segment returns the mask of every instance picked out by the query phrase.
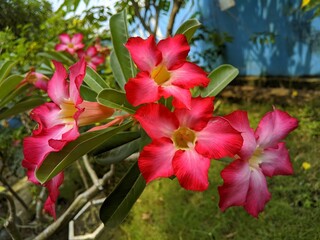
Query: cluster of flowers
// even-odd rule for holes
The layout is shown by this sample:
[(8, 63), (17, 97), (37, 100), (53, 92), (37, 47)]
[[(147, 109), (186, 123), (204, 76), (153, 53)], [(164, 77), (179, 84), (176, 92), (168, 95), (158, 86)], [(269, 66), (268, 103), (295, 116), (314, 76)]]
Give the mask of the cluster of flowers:
[[(219, 159), (225, 157), (231, 157), (236, 159), (220, 173), (225, 183), (219, 187), (220, 201), (219, 206), (223, 210), (231, 206), (243, 206), (247, 212), (256, 218), (271, 197), (267, 187), (266, 176), (271, 177), (275, 175), (288, 175), (293, 173), (288, 151), (282, 141), (290, 131), (294, 130), (298, 125), (298, 121), (285, 112), (275, 109), (264, 116), (255, 131), (250, 126), (246, 111), (236, 111), (224, 117), (213, 116), (213, 98), (191, 97), (190, 89), (196, 86), (208, 86), (209, 80), (205, 72), (196, 65), (186, 61), (189, 50), (189, 46), (184, 35), (178, 35), (162, 40), (156, 45), (153, 35), (145, 40), (138, 37), (130, 38), (126, 45), (134, 62), (140, 70), (136, 77), (129, 80), (125, 87), (127, 99), (133, 106), (143, 105), (135, 112), (134, 117), (153, 141), (142, 149), (138, 161), (140, 170), (147, 183), (158, 178), (176, 176), (181, 186), (188, 190), (202, 191), (208, 189), (208, 171), (211, 159)], [(166, 98), (173, 96), (173, 111), (160, 103), (153, 103), (162, 97)]]
[[(197, 86), (206, 87), (210, 81), (204, 71), (196, 65), (186, 60), (190, 48), (184, 34), (162, 40), (157, 44), (153, 36), (146, 39), (131, 37), (125, 45), (136, 65), (140, 70), (136, 77), (130, 79), (125, 86), (127, 99), (134, 106), (140, 106), (133, 116), (153, 141), (144, 147), (139, 156), (138, 163), (141, 172), (147, 183), (159, 178), (175, 176), (182, 187), (188, 190), (203, 191), (209, 187), (208, 172), (211, 160), (230, 157), (235, 159), (220, 173), (225, 183), (219, 188), (220, 198), (220, 208), (224, 210), (231, 206), (243, 206), (249, 214), (257, 217), (271, 197), (267, 189), (266, 176), (287, 175), (293, 172), (287, 149), (282, 141), (298, 124), (297, 120), (285, 112), (275, 109), (264, 116), (255, 131), (250, 128), (247, 112), (236, 111), (226, 116), (213, 116), (214, 98), (192, 97), (190, 90)], [(49, 153), (60, 151), (67, 143), (76, 139), (79, 135), (79, 127), (100, 121), (113, 115), (114, 110), (92, 102), (83, 101), (79, 92), (85, 73), (86, 64), (83, 56), (79, 62), (70, 67), (69, 82), (67, 80), (68, 74), (61, 63), (54, 62), (56, 70), (46, 89), (52, 101), (35, 108), (30, 115), (39, 125), (32, 135), (24, 139), (24, 159), (22, 164), (27, 170), (29, 181), (39, 184), (34, 172), (42, 163)], [(59, 193), (58, 188), (63, 182), (63, 172), (43, 185), (50, 191), (44, 209), (55, 217), (55, 203)], [(55, 48), (73, 53), (82, 47), (80, 34), (71, 38), (64, 34), (60, 38), (63, 44)], [(160, 103), (162, 99), (172, 98), (172, 109)]]
[(79, 59), (83, 57), (89, 66), (95, 70), (96, 70), (99, 65), (103, 64), (107, 55), (109, 55), (109, 49), (101, 46), (100, 41), (98, 38), (93, 46), (89, 46), (86, 50), (83, 49), (85, 45), (82, 41), (84, 36), (80, 33), (74, 34), (76, 35), (70, 36), (65, 33), (59, 35), (60, 43), (55, 46), (55, 50), (58, 51), (65, 51), (72, 55), (77, 57)]

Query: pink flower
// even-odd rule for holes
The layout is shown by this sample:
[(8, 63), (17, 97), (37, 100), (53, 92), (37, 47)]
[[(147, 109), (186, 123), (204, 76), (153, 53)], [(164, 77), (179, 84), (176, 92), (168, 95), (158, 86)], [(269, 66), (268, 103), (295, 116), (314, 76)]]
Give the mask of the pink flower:
[(144, 147), (138, 159), (138, 164), (141, 172), (147, 183), (158, 178), (165, 177), (176, 176), (181, 186), (189, 190), (204, 191), (208, 186), (208, 171), (210, 164), (210, 158), (218, 159), (227, 156), (234, 156), (240, 149), (242, 145), (242, 138), (239, 132), (232, 128), (228, 121), (220, 117), (213, 117), (213, 98), (196, 98), (191, 100), (190, 105), (191, 109), (183, 108), (179, 108), (171, 112), (164, 106), (160, 104), (150, 103), (139, 108), (134, 116), (140, 123), (152, 140), (150, 144)]
[(31, 68), (29, 72), (27, 74), (25, 78), (24, 78), (18, 86), (23, 85), (26, 83), (32, 84), (37, 88), (41, 89), (45, 91), (47, 91), (47, 87), (49, 79), (48, 77), (40, 73), (37, 72), (36, 73), (34, 68)]
[(243, 111), (236, 111), (230, 114), (225, 117), (235, 129), (241, 132), (244, 140), (241, 150), (238, 154), (240, 158), (236, 159), (221, 172), (221, 175), (224, 180), (224, 184), (219, 187), (220, 201), (219, 205), (222, 211), (231, 206), (243, 206), (248, 213), (255, 217), (263, 210), (266, 203), (270, 200), (271, 196), (267, 187), (266, 176), (271, 177), (275, 175), (291, 175), (293, 171), (289, 155), (284, 142), (280, 141), (285, 138), (289, 132), (293, 131), (298, 125), (298, 121), (285, 112), (279, 110), (275, 110), (266, 114), (261, 120), (255, 132), (250, 128), (247, 113)]
[(197, 86), (207, 86), (209, 82), (205, 72), (201, 68), (194, 64), (186, 61), (187, 56), (190, 48), (184, 35), (181, 34), (162, 40), (156, 45), (153, 35), (145, 40), (139, 37), (131, 37), (125, 45), (129, 51), (134, 62), (140, 70), (135, 78), (131, 78), (125, 86), (126, 94), (128, 101), (134, 106), (146, 103), (154, 102), (158, 100), (162, 97), (167, 98), (173, 95), (174, 101), (178, 101), (188, 108), (191, 106), (191, 97), (190, 88)]
[[(79, 89), (85, 75), (85, 71), (86, 65), (83, 58), (71, 67), (69, 77), (70, 83), (67, 82), (68, 75), (63, 65), (58, 62), (54, 62), (56, 70), (52, 78), (48, 84), (48, 95), (53, 102), (46, 103), (34, 109), (31, 113), (31, 118), (38, 123), (38, 128), (33, 131), (33, 135), (24, 139), (24, 159), (22, 164), (27, 170), (28, 179), (37, 185), (39, 183), (35, 176), (35, 170), (40, 167), (42, 163), (50, 152), (55, 152), (59, 151), (68, 143), (76, 139), (79, 135), (78, 127), (96, 122), (111, 116), (114, 112), (114, 110), (100, 105), (95, 102), (91, 102), (83, 101), (79, 93)], [(58, 188), (62, 184), (63, 178), (63, 172), (55, 177), (43, 185), (49, 190), (49, 196), (44, 206), (45, 211), (49, 212), (55, 219), (55, 203), (59, 194)]]
[(82, 44), (83, 35), (80, 33), (78, 33), (72, 36), (72, 39), (68, 34), (64, 33), (59, 35), (60, 43), (55, 46), (55, 50), (58, 51), (66, 51), (71, 54), (73, 54), (78, 50), (82, 49), (84, 46), (83, 42)]
[(81, 50), (77, 51), (78, 56), (79, 58), (84, 57), (85, 60), (89, 66), (95, 70), (100, 65), (105, 61), (105, 57), (97, 51), (96, 47), (92, 46), (85, 51)]

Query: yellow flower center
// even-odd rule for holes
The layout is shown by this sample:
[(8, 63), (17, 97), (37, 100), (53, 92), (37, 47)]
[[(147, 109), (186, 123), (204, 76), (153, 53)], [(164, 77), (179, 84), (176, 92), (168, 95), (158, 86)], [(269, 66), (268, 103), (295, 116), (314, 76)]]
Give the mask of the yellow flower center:
[(61, 105), (60, 104), (61, 112), (60, 110), (60, 115), (63, 120), (64, 123), (69, 123), (74, 121), (74, 115), (78, 110), (75, 106), (74, 102), (69, 99), (64, 99)]
[(69, 48), (73, 48), (74, 46), (74, 44), (72, 43), (68, 43), (67, 46)]
[(182, 149), (184, 150), (193, 147), (196, 141), (196, 133), (192, 130), (186, 127), (180, 127), (179, 129), (175, 130), (172, 136), (172, 139), (176, 148), (178, 149)]
[(162, 64), (159, 64), (151, 73), (151, 78), (159, 85), (161, 85), (170, 79), (170, 73), (166, 67)]
[(263, 153), (263, 149), (262, 149), (258, 147), (254, 152), (252, 156), (249, 160), (249, 164), (251, 169), (252, 170), (259, 167), (259, 165), (261, 162), (261, 156)]

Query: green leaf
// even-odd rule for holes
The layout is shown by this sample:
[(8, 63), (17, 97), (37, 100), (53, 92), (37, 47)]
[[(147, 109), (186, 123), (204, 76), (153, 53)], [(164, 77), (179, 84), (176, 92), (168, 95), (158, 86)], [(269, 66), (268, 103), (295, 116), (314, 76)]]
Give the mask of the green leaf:
[(31, 85), (27, 84), (23, 86), (21, 86), (2, 99), (1, 99), (0, 103), (0, 107), (3, 107), (4, 106), (16, 97), (19, 96), (23, 95), (27, 90), (30, 86)]
[(115, 188), (111, 193), (106, 199), (102, 205), (100, 209), (100, 218), (104, 223), (105, 227), (113, 228), (117, 226), (125, 219), (132, 207), (139, 197), (145, 188), (146, 184), (144, 179), (140, 173), (137, 162), (133, 164), (133, 165)]
[(86, 154), (95, 149), (106, 142), (113, 136), (117, 133), (124, 130), (128, 128), (132, 125), (131, 121), (123, 125), (115, 128), (110, 128), (98, 131), (86, 132), (82, 134), (75, 140), (67, 144), (61, 151), (57, 152), (51, 152), (46, 158), (43, 162), (41, 166), (36, 170), (35, 174), (39, 182), (43, 184), (55, 176), (81, 157)]
[(0, 83), (6, 78), (15, 64), (15, 62), (11, 61), (6, 61), (1, 65), (0, 70)]
[(86, 69), (86, 74), (84, 78), (84, 82), (94, 91), (97, 93), (98, 93), (104, 89), (107, 88), (109, 88), (109, 86), (103, 78), (96, 72), (92, 69), (93, 68), (88, 67)]
[(231, 65), (226, 64), (220, 66), (215, 69), (209, 74), (208, 78), (212, 79), (211, 80), (209, 84), (206, 88), (202, 88), (201, 91), (201, 96), (204, 97), (215, 96), (223, 90), (231, 81), (235, 79), (239, 72), (239, 70)]
[(95, 102), (96, 101), (97, 93), (90, 88), (83, 84), (82, 84), (80, 88), (80, 94), (83, 99), (87, 101)]
[(113, 50), (110, 55), (110, 65), (116, 82), (122, 90), (124, 90), (124, 86), (126, 83), (127, 82), (123, 72), (122, 71), (120, 64), (117, 57), (114, 52)]
[(120, 146), (113, 149), (109, 151), (104, 155), (103, 154), (103, 158), (97, 158), (96, 161), (97, 163), (102, 164), (108, 164), (117, 163), (125, 159), (134, 153), (138, 152), (139, 150), (140, 142), (140, 138), (139, 138)]
[(16, 88), (17, 85), (21, 82), (24, 77), (19, 75), (11, 75), (0, 82), (0, 101), (12, 91)]
[(70, 57), (65, 54), (61, 52), (52, 51), (48, 51), (46, 52), (42, 52), (38, 53), (38, 56), (44, 57), (51, 60), (55, 60), (64, 64), (68, 66), (72, 66), (71, 65), (76, 62), (75, 61), (70, 55)]
[(125, 93), (114, 89), (104, 89), (98, 94), (97, 101), (101, 104), (105, 106), (117, 109), (120, 109), (125, 111), (129, 113), (134, 113), (137, 108), (134, 107), (127, 101)]
[(114, 14), (110, 19), (110, 28), (112, 40), (115, 56), (116, 56), (121, 70), (124, 76), (126, 81), (130, 78), (134, 77), (136, 74), (136, 69), (128, 51), (125, 47), (124, 45), (127, 41), (129, 37), (127, 25), (127, 19), (126, 12), (125, 10), (117, 14)]
[(189, 42), (190, 42), (196, 30), (201, 26), (200, 22), (196, 19), (189, 19), (180, 26), (176, 32), (175, 35), (180, 34), (184, 34)]
[(108, 151), (125, 144), (136, 139), (140, 137), (140, 132), (123, 132), (119, 133), (110, 138), (106, 143), (102, 145), (94, 151), (93, 150), (93, 155), (97, 155)]
[(0, 115), (0, 119), (4, 119), (9, 117), (26, 111), (36, 107), (46, 102), (44, 98), (37, 96), (33, 96), (25, 99), (16, 104), (11, 108), (4, 111), (1, 111)]

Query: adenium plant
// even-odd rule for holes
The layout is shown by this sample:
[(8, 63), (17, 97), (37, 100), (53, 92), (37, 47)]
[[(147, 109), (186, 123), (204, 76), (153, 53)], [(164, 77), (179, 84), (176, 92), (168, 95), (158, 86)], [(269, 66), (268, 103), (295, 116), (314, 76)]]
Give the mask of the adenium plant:
[[(220, 173), (224, 184), (218, 188), (220, 199), (219, 205), (222, 211), (232, 206), (242, 206), (250, 215), (257, 217), (271, 197), (267, 187), (266, 177), (272, 177), (276, 175), (289, 175), (293, 173), (290, 157), (283, 139), (298, 126), (298, 121), (287, 113), (275, 108), (263, 117), (255, 131), (251, 128), (246, 112), (238, 110), (225, 116), (214, 115), (214, 102), (218, 94), (237, 74), (238, 70), (229, 65), (214, 70), (209, 74), (187, 59), (190, 48), (188, 41), (199, 24), (194, 20), (188, 21), (180, 27), (175, 35), (156, 42), (152, 35), (145, 39), (138, 37), (131, 37), (120, 31), (125, 27), (126, 15), (124, 11), (113, 16), (110, 21), (113, 44), (113, 52), (109, 58), (114, 78), (113, 88), (95, 71), (109, 52), (100, 45), (100, 41), (84, 50), (83, 36), (80, 32), (72, 36), (63, 33), (59, 36), (61, 43), (56, 45), (57, 54), (63, 59), (64, 54), (70, 54), (76, 57), (77, 62), (70, 64), (53, 61), (54, 73), (50, 78), (32, 71), (23, 79), (23, 84), (31, 83), (47, 92), (50, 101), (39, 105), (31, 111), (30, 116), (38, 125), (31, 135), (24, 139), (24, 158), (22, 165), (26, 168), (28, 179), (35, 184), (40, 184), (48, 189), (48, 197), (44, 205), (44, 210), (56, 218), (55, 206), (59, 193), (59, 187), (63, 181), (63, 170), (79, 158), (79, 151), (83, 154), (91, 154), (97, 147), (109, 149), (121, 147), (124, 157), (134, 152), (140, 152), (137, 162), (138, 170), (130, 169), (114, 191), (107, 197), (106, 201), (115, 201), (109, 209), (108, 205), (102, 205), (101, 218), (106, 224), (110, 221), (121, 222), (143, 190), (146, 184), (164, 178), (175, 178), (185, 190), (204, 191), (209, 187), (208, 176), (211, 161), (219, 161), (223, 158), (229, 158), (230, 164)], [(131, 139), (119, 141), (122, 132), (135, 131), (139, 129), (140, 148), (131, 149)], [(224, 71), (233, 74), (215, 74), (220, 71)], [(229, 78), (216, 78), (217, 75)], [(125, 210), (118, 210), (125, 205)]]

